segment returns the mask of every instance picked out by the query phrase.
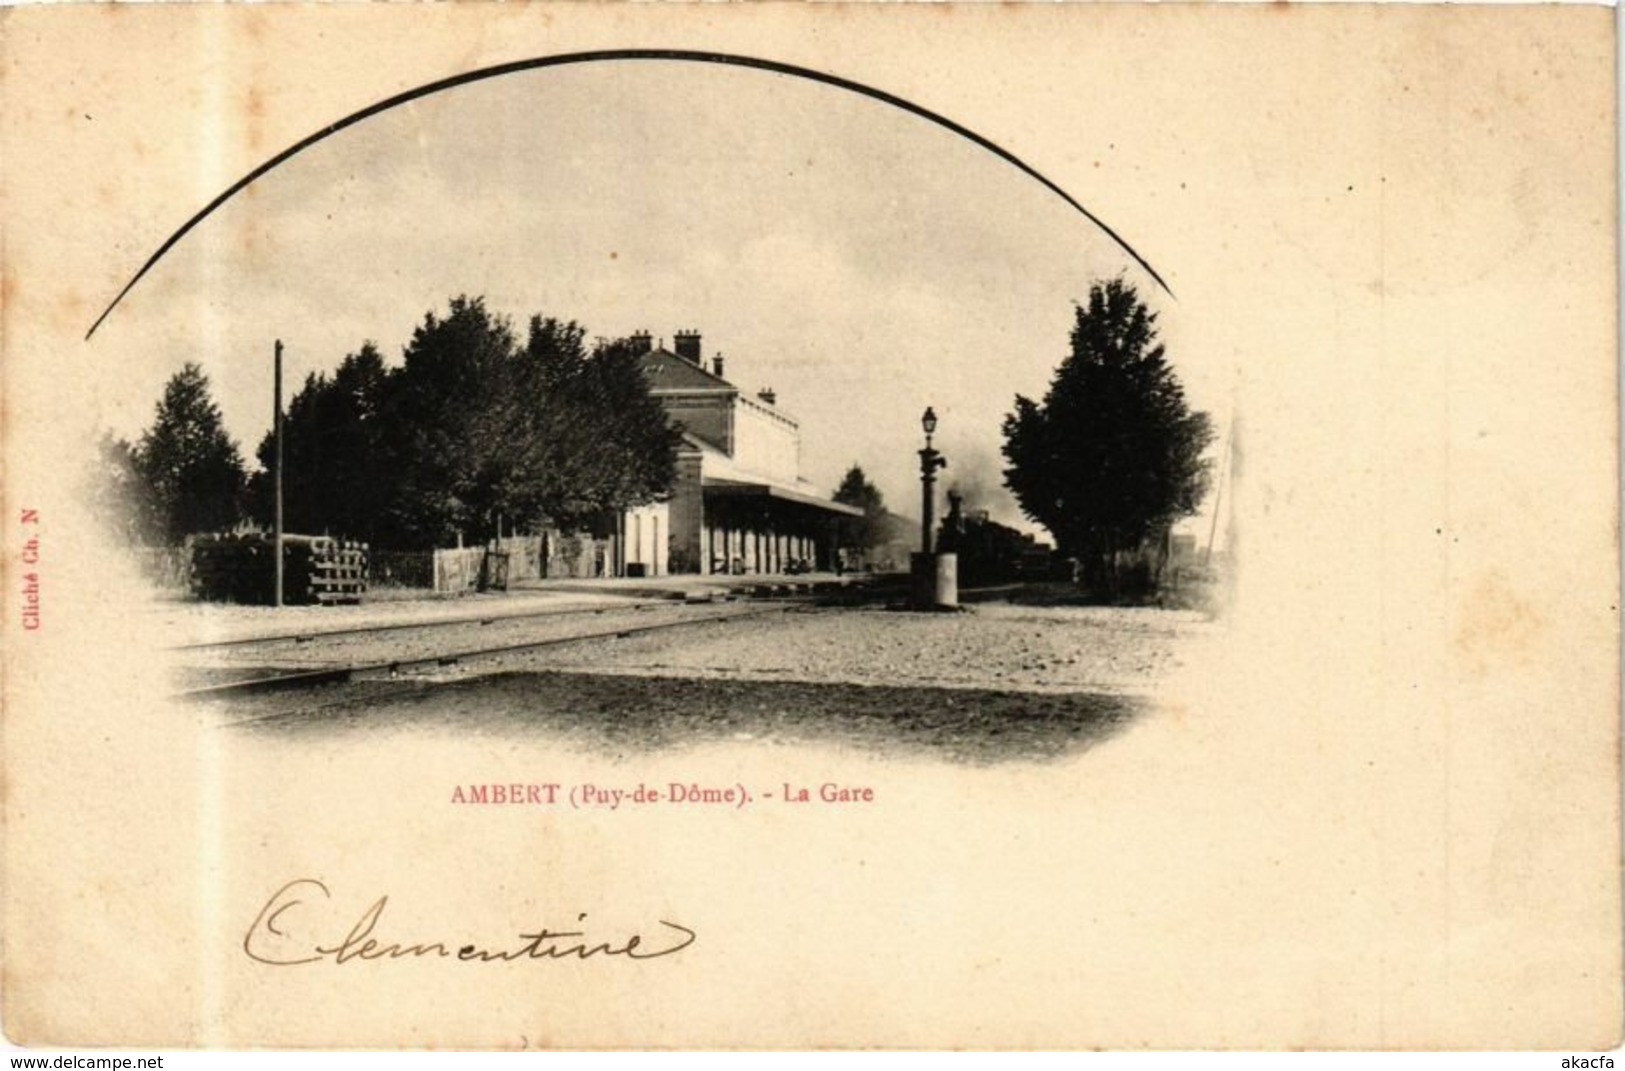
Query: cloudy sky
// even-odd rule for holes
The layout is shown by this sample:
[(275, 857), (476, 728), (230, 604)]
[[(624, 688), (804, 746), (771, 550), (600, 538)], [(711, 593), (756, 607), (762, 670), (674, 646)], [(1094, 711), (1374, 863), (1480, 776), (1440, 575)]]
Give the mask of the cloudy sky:
[[(863, 465), (895, 509), (918, 512), (919, 413), (932, 404), (941, 418), (937, 442), (951, 460), (945, 478), (1010, 523), (1021, 518), (1000, 482), (1000, 423), (1017, 393), (1041, 395), (1066, 350), (1072, 307), (1098, 278), (1123, 275), (1151, 299), (1193, 403), (1227, 420), (1229, 372), (1179, 329), (1179, 308), (1106, 234), (1013, 166), (931, 122), (850, 92), (771, 72), (685, 63), (617, 62), (517, 73), (443, 92), (368, 119), (315, 146), (258, 180), (187, 236), (130, 293), (93, 338), (128, 382), (102, 420), (132, 438), (147, 424), (165, 378), (190, 359), (209, 373), (229, 429), (248, 457), (270, 424), (272, 340), (285, 341), (289, 395), (308, 372), (329, 369), (369, 339), (395, 362), (414, 325), (457, 294), (477, 295), (519, 325), (535, 313), (580, 321), (594, 337), (699, 329), (706, 354), (725, 354), (728, 377), (747, 392), (770, 386), (803, 426), (803, 476), (831, 490), (851, 463)], [(1141, 250), (1160, 270), (1159, 251)], [(1087, 206), (1089, 190), (1068, 190)]]

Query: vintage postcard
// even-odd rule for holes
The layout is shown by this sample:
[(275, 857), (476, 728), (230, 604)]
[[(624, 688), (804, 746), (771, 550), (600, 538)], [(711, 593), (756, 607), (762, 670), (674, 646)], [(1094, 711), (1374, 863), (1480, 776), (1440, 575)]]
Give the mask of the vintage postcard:
[(0, 15), (4, 504), (4, 1032), (17, 1045), (188, 1048), (1611, 1049), (1621, 1038), (1615, 17), (1598, 7), (987, 5), (260, 5), (14, 7)]

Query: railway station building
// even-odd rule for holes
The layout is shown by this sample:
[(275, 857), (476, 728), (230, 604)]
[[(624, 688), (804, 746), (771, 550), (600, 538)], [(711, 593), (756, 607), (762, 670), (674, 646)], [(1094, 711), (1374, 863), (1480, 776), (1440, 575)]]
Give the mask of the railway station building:
[(675, 333), (671, 350), (654, 343), (647, 331), (633, 335), (653, 397), (661, 402), (670, 421), (683, 430), (675, 483), (668, 500), (623, 513), (616, 541), (621, 575), (778, 573), (834, 569), (838, 524), (843, 518), (862, 516), (862, 510), (836, 502), (800, 476), (801, 448), (799, 421), (782, 408), (771, 388), (749, 395), (727, 379), (721, 355), (704, 358), (698, 331)]

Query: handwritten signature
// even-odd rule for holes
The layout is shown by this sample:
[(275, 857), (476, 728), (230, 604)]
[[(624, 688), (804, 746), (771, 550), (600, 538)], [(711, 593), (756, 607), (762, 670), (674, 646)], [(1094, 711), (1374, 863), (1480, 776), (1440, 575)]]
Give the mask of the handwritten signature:
[[(586, 930), (543, 930), (518, 934), (515, 946), (492, 948), (439, 940), (408, 943), (374, 936), (388, 904), (388, 896), (381, 896), (367, 908), (340, 941), (323, 945), (309, 938), (301, 925), (312, 911), (320, 912), (313, 902), (332, 899), (327, 886), (317, 879), (304, 878), (290, 881), (275, 892), (260, 911), (243, 939), (242, 948), (253, 961), (276, 966), (293, 966), (330, 960), (334, 963), (411, 958), (454, 958), (460, 961), (494, 962), (622, 957), (631, 960), (653, 959), (678, 953), (693, 944), (697, 936), (693, 929), (660, 919), (662, 942), (645, 943), (644, 935), (633, 934), (607, 941), (589, 940)], [(578, 926), (588, 916), (578, 915)]]

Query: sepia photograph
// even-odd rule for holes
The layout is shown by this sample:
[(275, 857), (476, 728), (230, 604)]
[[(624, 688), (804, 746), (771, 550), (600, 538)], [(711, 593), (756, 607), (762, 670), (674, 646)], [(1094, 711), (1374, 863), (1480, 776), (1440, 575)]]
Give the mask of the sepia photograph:
[[(96, 325), (88, 344), (131, 372), (179, 356), (141, 425), (103, 431), (94, 502), (157, 588), (151, 628), (175, 639), (176, 693), (218, 710), (228, 726), (288, 740), (399, 725), (649, 751), (695, 741), (819, 741), (968, 762), (1064, 757), (1128, 725), (1190, 644), (1215, 636), (1229, 553), (1216, 550), (1234, 435), (1192, 404), (1160, 323), (1168, 287), (1119, 237), (1017, 158), (919, 107), (801, 70), (702, 52), (610, 52), (483, 72), (419, 91), (306, 145), (218, 203), (157, 257)], [(1234, 372), (1187, 337), (1194, 374), (1221, 404)], [(209, 301), (210, 318), (175, 317), (175, 302)]]
[(1621, 1042), (1616, 176), (1613, 19), (1606, 9), (947, 5), (9, 8), (0, 150), (33, 166), (6, 170), (3, 333), (6, 530), (4, 1028), (21, 1047), (334, 1050), (718, 1049), (1611, 1050)]

